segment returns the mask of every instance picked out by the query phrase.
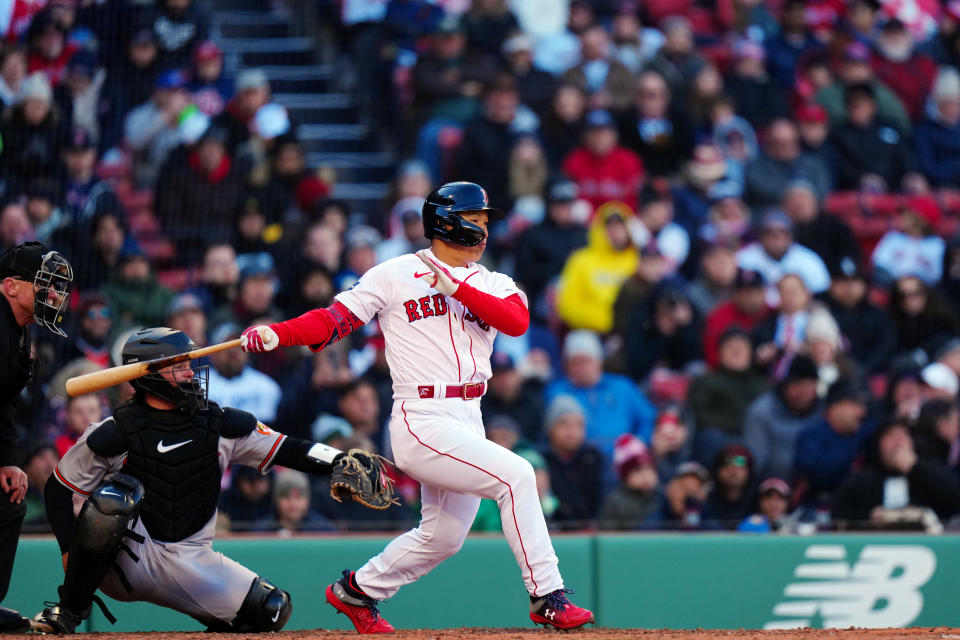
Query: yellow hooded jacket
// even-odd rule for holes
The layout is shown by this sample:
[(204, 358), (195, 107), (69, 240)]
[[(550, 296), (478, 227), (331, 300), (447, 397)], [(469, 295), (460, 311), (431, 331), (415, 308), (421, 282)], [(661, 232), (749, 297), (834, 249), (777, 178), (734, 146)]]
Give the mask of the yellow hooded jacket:
[(633, 216), (632, 209), (620, 202), (609, 202), (598, 207), (588, 232), (588, 245), (571, 254), (564, 266), (558, 286), (556, 303), (559, 316), (571, 329), (588, 329), (603, 333), (609, 332), (613, 325), (613, 305), (623, 282), (636, 271), (639, 263), (639, 253), (633, 244), (618, 252), (610, 243), (605, 226), (610, 217), (618, 214), (629, 224)]

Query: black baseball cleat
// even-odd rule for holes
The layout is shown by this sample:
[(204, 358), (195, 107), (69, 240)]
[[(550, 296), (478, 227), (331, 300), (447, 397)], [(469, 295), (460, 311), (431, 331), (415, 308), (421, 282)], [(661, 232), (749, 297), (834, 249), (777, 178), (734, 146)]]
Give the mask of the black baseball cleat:
[(18, 612), (4, 607), (0, 607), (0, 634), (13, 633), (22, 633), (28, 631), (31, 627), (29, 619), (20, 615)]
[(535, 624), (540, 624), (558, 629), (565, 630), (578, 628), (595, 621), (593, 613), (572, 603), (565, 594), (573, 592), (569, 589), (559, 589), (539, 598), (531, 596), (530, 613), (530, 618)]
[(34, 620), (35, 624), (34, 627), (49, 633), (56, 634), (73, 634), (83, 618), (69, 609), (63, 607), (58, 603), (45, 602), (45, 610), (36, 616)]

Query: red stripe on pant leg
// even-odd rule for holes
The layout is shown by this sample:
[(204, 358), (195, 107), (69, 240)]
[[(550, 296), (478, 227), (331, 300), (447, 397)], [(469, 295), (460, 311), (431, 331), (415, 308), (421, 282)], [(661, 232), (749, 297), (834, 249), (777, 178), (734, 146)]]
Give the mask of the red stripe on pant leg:
[(515, 511), (515, 502), (511, 485), (494, 474), (478, 466), (449, 454), (441, 452), (434, 448), (424, 443), (417, 435), (413, 433), (408, 421), (405, 409), (405, 402), (401, 402), (401, 407), (408, 432), (423, 446), (440, 455), (445, 456), (472, 467), (489, 475), (508, 487), (511, 499), (511, 508), (518, 537), (524, 557), (525, 563), (531, 576), (531, 580), (534, 584), (534, 592), (532, 595), (537, 596), (536, 592), (538, 587), (533, 575), (532, 567), (530, 566), (519, 529)]

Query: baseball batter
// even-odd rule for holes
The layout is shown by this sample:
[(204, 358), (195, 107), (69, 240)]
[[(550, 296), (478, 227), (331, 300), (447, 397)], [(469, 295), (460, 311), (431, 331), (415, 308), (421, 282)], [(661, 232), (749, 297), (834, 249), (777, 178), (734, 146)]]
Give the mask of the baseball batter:
[(429, 195), (423, 208), (424, 235), (432, 241), (431, 249), (391, 259), (367, 271), (352, 289), (339, 293), (330, 308), (317, 309), (285, 322), (247, 328), (241, 348), (251, 351), (273, 350), (279, 346), (306, 345), (317, 351), (348, 334), (377, 316), (386, 341), (386, 355), (393, 381), (394, 402), (389, 429), (396, 466), (421, 483), (422, 519), (418, 527), (400, 536), (356, 572), (348, 571), (325, 591), (328, 602), (349, 617), (359, 633), (388, 633), (394, 628), (379, 615), (377, 603), (394, 595), (401, 586), (417, 580), (461, 548), (483, 497), (496, 500), (500, 506), (504, 533), (519, 565), (530, 599), (530, 617), (534, 622), (564, 629), (579, 627), (594, 620), (592, 613), (568, 601), (539, 501), (533, 469), (526, 460), (486, 439), (479, 403), (491, 373), (490, 357), (497, 331), (516, 336), (526, 332), (529, 320), (526, 298), (510, 278), (477, 265), (486, 245), (488, 221), (503, 218), (503, 213), (489, 206), (486, 192), (476, 183), (458, 182), (443, 185)]
[[(48, 517), (65, 557), (65, 576), (57, 603), (51, 603), (36, 619), (52, 633), (70, 633), (89, 614), (97, 587), (119, 601), (147, 601), (188, 614), (212, 630), (252, 632), (280, 630), (292, 611), (290, 595), (245, 567), (212, 549), (221, 476), (229, 463), (253, 466), (265, 474), (275, 463), (310, 473), (328, 473), (343, 454), (335, 449), (274, 432), (248, 413), (206, 402), (206, 388), (187, 361), (131, 381), (137, 393), (132, 400), (117, 407), (112, 416), (89, 427), (59, 463), (45, 491)], [(196, 346), (184, 333), (166, 328), (153, 328), (135, 332), (122, 349), (124, 364), (185, 353)], [(74, 519), (73, 493), (88, 498)]]

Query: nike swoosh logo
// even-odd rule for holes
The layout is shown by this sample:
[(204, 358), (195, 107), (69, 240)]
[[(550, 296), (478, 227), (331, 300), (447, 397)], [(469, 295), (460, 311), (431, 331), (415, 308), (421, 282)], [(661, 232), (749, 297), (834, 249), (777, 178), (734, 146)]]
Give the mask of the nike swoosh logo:
[(276, 622), (278, 619), (280, 614), (280, 610), (278, 609), (275, 614), (271, 617), (272, 622)]
[(418, 273), (414, 272), (414, 277), (418, 278), (423, 277), (428, 275), (432, 275), (432, 272)]
[(157, 451), (162, 454), (171, 451), (188, 443), (192, 442), (192, 439), (189, 440), (169, 445), (164, 445), (162, 439), (157, 445)]

